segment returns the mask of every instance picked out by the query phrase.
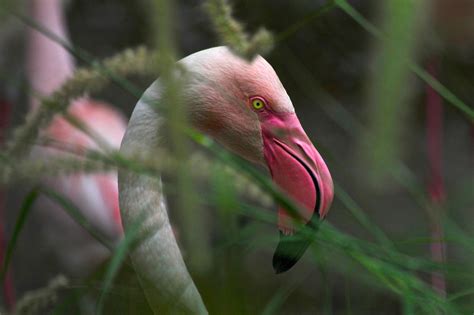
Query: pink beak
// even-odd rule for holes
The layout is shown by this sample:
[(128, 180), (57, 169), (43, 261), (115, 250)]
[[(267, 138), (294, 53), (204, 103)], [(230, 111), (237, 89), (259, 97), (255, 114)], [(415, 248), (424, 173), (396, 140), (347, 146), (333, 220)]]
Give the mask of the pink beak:
[(302, 127), (295, 113), (268, 113), (261, 118), (262, 133), (264, 145), (264, 156), (274, 182), (295, 201), (300, 210), (297, 217), (292, 216), (288, 211), (281, 207), (279, 209), (279, 218), (278, 223), (280, 231), (280, 241), (273, 257), (273, 266), (276, 273), (284, 272), (290, 269), (302, 256), (312, 241), (308, 236), (297, 229), (300, 225), (294, 222), (302, 223), (316, 231), (319, 219), (325, 218), (333, 198), (333, 186), (331, 176), (327, 167), (321, 156), (309, 139)]

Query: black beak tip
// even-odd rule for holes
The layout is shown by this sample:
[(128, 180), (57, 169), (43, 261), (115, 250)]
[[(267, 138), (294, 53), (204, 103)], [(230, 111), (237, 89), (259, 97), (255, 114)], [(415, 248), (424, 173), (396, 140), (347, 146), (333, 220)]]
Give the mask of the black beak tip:
[(285, 272), (292, 268), (296, 263), (298, 260), (287, 256), (281, 255), (277, 252), (274, 253), (272, 264), (273, 264), (273, 268), (276, 274), (280, 274)]
[(285, 235), (280, 232), (280, 240), (274, 254), (272, 264), (273, 264), (273, 268), (276, 274), (284, 273), (292, 268), (299, 260), (303, 255), (306, 250), (310, 244), (310, 240), (307, 239), (298, 234), (294, 235)]

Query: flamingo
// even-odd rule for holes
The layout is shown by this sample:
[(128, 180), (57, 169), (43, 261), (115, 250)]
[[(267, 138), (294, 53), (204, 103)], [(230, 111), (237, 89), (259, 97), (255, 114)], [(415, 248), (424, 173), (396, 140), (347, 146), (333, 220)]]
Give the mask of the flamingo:
[[(183, 99), (190, 124), (202, 132), (207, 134), (228, 149), (250, 161), (268, 167), (274, 182), (300, 205), (299, 217), (310, 227), (315, 227), (315, 223), (326, 216), (333, 198), (333, 183), (328, 167), (302, 128), (290, 99), (273, 68), (263, 57), (257, 55), (250, 64), (236, 56), (227, 47), (215, 47), (192, 54), (177, 63), (188, 71), (184, 78)], [(119, 170), (119, 197), (122, 220), (125, 229), (132, 226), (140, 216), (146, 218), (140, 228), (144, 233), (157, 226), (130, 254), (134, 267), (138, 274), (148, 300), (155, 313), (177, 313), (206, 314), (207, 310), (195, 285), (188, 272), (170, 226), (161, 181), (151, 177)], [(145, 92), (134, 109), (121, 145), (121, 152), (128, 156), (141, 152), (153, 153), (162, 143), (160, 136), (163, 132), (164, 118), (151, 104), (162, 102), (161, 97), (167, 86), (158, 78)], [(280, 231), (280, 240), (273, 257), (273, 267), (276, 273), (285, 272), (297, 262), (309, 245), (309, 241), (295, 238), (301, 231), (284, 208), (280, 207), (278, 213), (278, 227)]]
[[(78, 206), (88, 221), (112, 242), (117, 242), (122, 237), (122, 230), (118, 202), (117, 173), (83, 174), (76, 174), (45, 179), (46, 184), (62, 194)], [(109, 255), (109, 251), (99, 244), (61, 209), (44, 201), (41, 211), (45, 224), (43, 228), (48, 246), (53, 249), (63, 270), (73, 276), (84, 276)], [(45, 97), (58, 89), (65, 80), (72, 76), (75, 66), (70, 54), (59, 45), (34, 29), (30, 29), (28, 33), (27, 58), (27, 73), (33, 92)], [(69, 114), (80, 120), (89, 128), (106, 140), (111, 148), (118, 148), (126, 127), (126, 118), (110, 105), (87, 97), (82, 97), (72, 102), (68, 110)], [(87, 149), (97, 149), (97, 145), (86, 135), (72, 126), (62, 116), (57, 116), (45, 130), (43, 136), (66, 145), (81, 154)], [(61, 38), (67, 38), (61, 0), (30, 0), (29, 7), (31, 17)], [(46, 159), (51, 156), (63, 153), (51, 148), (37, 148), (33, 150), (32, 157)], [(31, 97), (30, 111), (38, 110), (39, 102), (37, 97)]]

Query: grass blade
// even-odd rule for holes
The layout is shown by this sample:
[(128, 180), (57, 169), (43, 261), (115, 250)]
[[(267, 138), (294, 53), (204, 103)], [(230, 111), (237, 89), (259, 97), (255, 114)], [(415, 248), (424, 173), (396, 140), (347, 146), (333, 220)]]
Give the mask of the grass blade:
[(53, 190), (47, 188), (43, 188), (39, 191), (49, 199), (62, 207), (63, 210), (83, 228), (96, 240), (107, 248), (112, 250), (114, 247), (84, 216), (79, 208), (71, 202), (68, 198)]
[(111, 288), (114, 280), (120, 268), (126, 259), (128, 253), (130, 249), (132, 249), (135, 243), (138, 239), (140, 229), (140, 225), (142, 224), (143, 220), (136, 220), (125, 233), (124, 237), (118, 245), (115, 250), (112, 258), (106, 270), (105, 277), (104, 277), (102, 290), (99, 298), (97, 304), (96, 314), (103, 314), (103, 311), (107, 295)]
[(21, 207), (19, 215), (15, 225), (12, 237), (8, 244), (4, 260), (0, 274), (0, 283), (3, 283), (8, 269), (11, 258), (17, 243), (19, 237), (33, 206), (39, 195), (38, 189), (33, 189), (25, 198)]

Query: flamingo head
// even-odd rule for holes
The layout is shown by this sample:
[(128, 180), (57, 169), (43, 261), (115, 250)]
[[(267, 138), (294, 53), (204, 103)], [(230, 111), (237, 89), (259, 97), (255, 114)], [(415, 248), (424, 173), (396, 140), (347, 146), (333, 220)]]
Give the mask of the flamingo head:
[(280, 241), (273, 257), (273, 265), (275, 272), (280, 273), (289, 270), (302, 256), (310, 243), (310, 237), (307, 233), (308, 229), (302, 229), (303, 225), (312, 229), (317, 229), (318, 221), (326, 216), (333, 198), (333, 185), (330, 173), (324, 161), (302, 128), (289, 97), (275, 72), (269, 63), (259, 56), (249, 63), (234, 55), (226, 47), (217, 47), (198, 52), (185, 58), (181, 62), (190, 74), (184, 97), (188, 107), (190, 121), (202, 131), (210, 135), (227, 148), (250, 161), (264, 165), (269, 169), (273, 180), (299, 207), (299, 212), (290, 214), (285, 208), (280, 206), (278, 222), (280, 233)]

